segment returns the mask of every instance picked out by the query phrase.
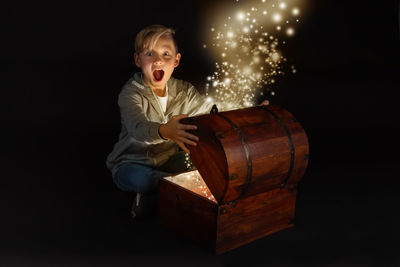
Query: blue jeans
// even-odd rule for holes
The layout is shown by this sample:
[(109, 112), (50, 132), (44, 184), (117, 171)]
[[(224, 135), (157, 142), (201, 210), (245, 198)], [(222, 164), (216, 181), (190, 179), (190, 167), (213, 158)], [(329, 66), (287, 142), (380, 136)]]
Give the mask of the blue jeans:
[(124, 191), (128, 191), (135, 192), (143, 194), (155, 192), (158, 187), (160, 178), (187, 171), (192, 170), (187, 168), (185, 160), (185, 152), (181, 151), (171, 157), (165, 164), (158, 168), (153, 168), (149, 166), (139, 164), (131, 163), (126, 163), (120, 166), (118, 170), (113, 179), (116, 186), (120, 189)]

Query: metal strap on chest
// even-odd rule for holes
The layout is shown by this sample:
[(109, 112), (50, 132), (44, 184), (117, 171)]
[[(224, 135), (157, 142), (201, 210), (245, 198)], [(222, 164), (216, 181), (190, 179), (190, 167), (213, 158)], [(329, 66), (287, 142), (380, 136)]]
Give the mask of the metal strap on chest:
[(278, 115), (277, 115), (271, 110), (266, 107), (268, 106), (257, 106), (265, 110), (271, 114), (280, 125), (281, 127), (284, 131), (288, 138), (289, 145), (290, 147), (290, 155), (291, 155), (290, 159), (290, 163), (288, 171), (286, 176), (282, 184), (281, 183), (281, 187), (285, 187), (290, 177), (293, 170), (295, 157), (295, 150), (292, 137), (287, 127)]
[(247, 170), (246, 181), (244, 185), (243, 189), (238, 199), (241, 198), (248, 188), (251, 183), (252, 171), (253, 167), (252, 166), (252, 161), (250, 148), (241, 129), (228, 118), (223, 115), (220, 113), (214, 113), (229, 123), (233, 128), (236, 133), (239, 137), (242, 143), (245, 153), (245, 155), (247, 163)]

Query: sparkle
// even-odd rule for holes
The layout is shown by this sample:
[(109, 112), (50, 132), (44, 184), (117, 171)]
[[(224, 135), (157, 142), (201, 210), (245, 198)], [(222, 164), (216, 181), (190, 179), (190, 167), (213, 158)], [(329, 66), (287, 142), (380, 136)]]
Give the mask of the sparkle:
[(258, 56), (254, 56), (256, 57), (253, 57), (253, 62), (257, 64), (258, 63), (260, 63), (260, 58)]
[(243, 12), (239, 12), (237, 15), (237, 19), (240, 21), (241, 21), (245, 18), (245, 14)]
[(286, 33), (288, 36), (292, 36), (294, 33), (294, 29), (292, 28), (287, 28)]
[(280, 57), (279, 53), (277, 52), (276, 52), (271, 55), (271, 59), (275, 62), (279, 61)]
[(273, 13), (272, 20), (277, 23), (281, 21), (282, 20), (282, 16), (278, 13), (275, 13), (274, 15)]
[(244, 68), (243, 71), (244, 74), (249, 75), (251, 72), (251, 68), (247, 66), (247, 67)]
[[(211, 42), (205, 46), (215, 51), (218, 56), (215, 65), (215, 71), (210, 75), (206, 77), (205, 91), (207, 96), (206, 100), (217, 104), (219, 111), (241, 108), (254, 105), (262, 90), (273, 96), (275, 92), (271, 93), (269, 86), (277, 82), (277, 76), (284, 75), (283, 66), (287, 62), (283, 48), (288, 38), (295, 34), (294, 20), (299, 23), (299, 9), (290, 5), (289, 0), (270, 1), (262, 0), (246, 8), (242, 6), (240, 10), (235, 10), (233, 14), (229, 14), (220, 24), (213, 24)], [(293, 67), (288, 71), (294, 74), (297, 70)], [(298, 16), (294, 18), (289, 16)]]

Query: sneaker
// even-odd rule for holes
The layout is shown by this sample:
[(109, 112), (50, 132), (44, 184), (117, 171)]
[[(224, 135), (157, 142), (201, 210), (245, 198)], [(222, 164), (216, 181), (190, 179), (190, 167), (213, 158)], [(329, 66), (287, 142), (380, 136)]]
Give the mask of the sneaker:
[(133, 201), (130, 214), (132, 218), (137, 219), (148, 217), (155, 214), (157, 210), (157, 203), (158, 199), (157, 194), (147, 194), (137, 193)]

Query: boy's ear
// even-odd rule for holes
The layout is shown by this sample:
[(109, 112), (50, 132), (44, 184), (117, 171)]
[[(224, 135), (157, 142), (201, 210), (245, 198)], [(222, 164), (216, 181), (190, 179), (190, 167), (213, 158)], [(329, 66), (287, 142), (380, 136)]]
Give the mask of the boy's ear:
[(140, 68), (141, 66), (141, 62), (138, 52), (137, 54), (135, 51), (134, 56), (135, 65)]
[(174, 68), (178, 67), (181, 57), (181, 54), (179, 53), (178, 52), (175, 58), (174, 67)]

